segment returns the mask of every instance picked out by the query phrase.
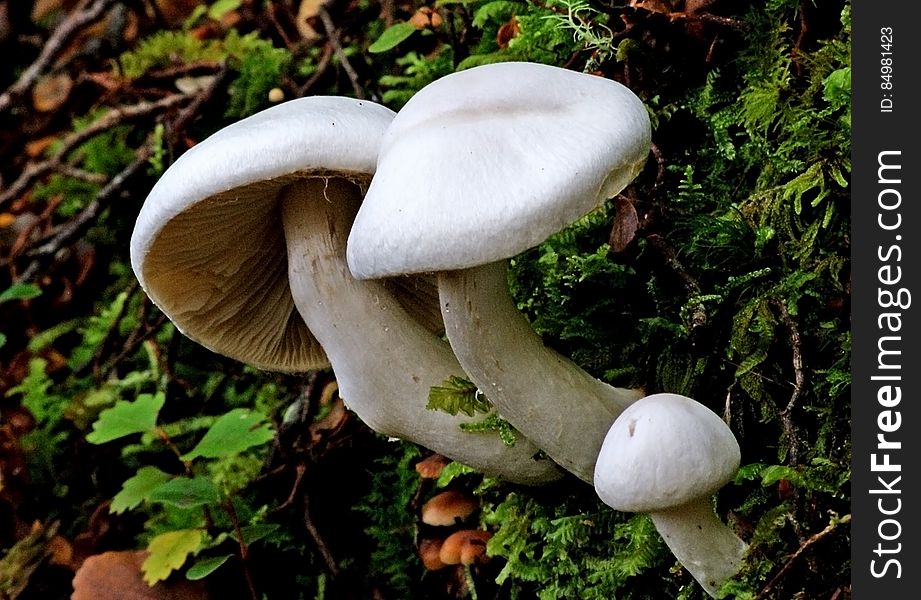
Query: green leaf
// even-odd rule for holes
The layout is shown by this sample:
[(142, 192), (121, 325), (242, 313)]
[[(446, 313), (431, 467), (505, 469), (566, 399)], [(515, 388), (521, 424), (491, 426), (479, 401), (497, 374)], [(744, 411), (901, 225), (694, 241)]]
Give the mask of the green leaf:
[(444, 467), (436, 481), (436, 488), (442, 489), (451, 483), (457, 477), (477, 472), (472, 468), (459, 462), (453, 461)]
[(209, 7), (207, 13), (208, 17), (214, 20), (220, 20), (226, 14), (240, 7), (241, 4), (241, 0), (218, 0)]
[(225, 563), (229, 559), (234, 555), (229, 554), (224, 556), (199, 560), (190, 567), (186, 572), (186, 578), (193, 581), (203, 579), (212, 573)]
[(439, 410), (455, 416), (460, 412), (472, 417), (478, 412), (487, 413), (492, 409), (492, 405), (474, 384), (460, 377), (452, 376), (440, 386), (432, 386), (430, 389), (426, 408), (430, 410)]
[(165, 403), (165, 396), (161, 391), (154, 394), (140, 394), (133, 402), (119, 401), (112, 407), (101, 412), (98, 419), (93, 425), (93, 431), (86, 436), (87, 441), (94, 444), (100, 444), (136, 433), (154, 432), (159, 411)]
[(476, 10), (473, 17), (472, 23), (475, 28), (483, 29), (488, 22), (501, 23), (507, 21), (513, 16), (520, 12), (523, 6), (520, 3), (507, 0), (494, 0), (496, 1), (486, 3)]
[[(279, 525), (270, 523), (260, 523), (239, 528), (242, 535), (243, 543), (247, 546), (270, 535), (279, 529)], [(238, 537), (235, 533), (233, 537), (239, 541)]]
[(171, 480), (172, 476), (152, 466), (144, 466), (138, 470), (136, 474), (124, 482), (121, 491), (116, 494), (111, 503), (110, 510), (113, 514), (120, 514), (128, 510), (134, 509), (147, 499), (154, 490)]
[(188, 478), (184, 477), (179, 477), (162, 484), (149, 492), (148, 501), (167, 504), (185, 509), (219, 503), (221, 499), (220, 492), (213, 482), (203, 477)]
[(803, 487), (805, 484), (802, 474), (791, 468), (783, 465), (771, 465), (766, 467), (761, 471), (762, 485), (766, 487), (773, 485), (781, 480), (785, 480), (799, 487)]
[(517, 438), (515, 430), (510, 423), (496, 414), (489, 414), (483, 420), (473, 423), (460, 423), (460, 430), (472, 433), (484, 433), (493, 432), (497, 433), (505, 446), (510, 447), (514, 446)]
[(160, 581), (164, 580), (175, 570), (182, 566), (189, 556), (200, 549), (203, 538), (202, 532), (197, 529), (187, 529), (168, 532), (157, 536), (150, 541), (147, 548), (149, 555), (142, 566), (145, 581), (151, 586)]
[(189, 461), (199, 457), (212, 458), (226, 457), (238, 454), (251, 447), (261, 445), (273, 439), (274, 433), (262, 414), (246, 409), (241, 408), (232, 410), (219, 418), (209, 429), (204, 436), (193, 449), (181, 458), (185, 461)]
[(393, 25), (386, 29), (376, 41), (369, 46), (368, 51), (372, 53), (381, 53), (392, 49), (412, 35), (416, 30), (415, 26), (407, 22), (401, 22)]
[(830, 102), (841, 99), (845, 99), (850, 96), (852, 83), (851, 78), (851, 67), (844, 67), (836, 70), (829, 74), (827, 78), (823, 81), (823, 96), (825, 100)]
[(24, 300), (36, 298), (42, 294), (41, 290), (33, 284), (16, 284), (3, 291), (0, 295), (0, 303), (15, 300)]

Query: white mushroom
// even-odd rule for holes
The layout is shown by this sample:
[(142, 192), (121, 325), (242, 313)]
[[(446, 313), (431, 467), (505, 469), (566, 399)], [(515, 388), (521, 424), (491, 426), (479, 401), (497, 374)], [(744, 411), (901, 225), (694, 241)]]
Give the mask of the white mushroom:
[(375, 103), (336, 97), (312, 97), (283, 103), (222, 129), (181, 156), (156, 183), (140, 212), (131, 242), (131, 265), (147, 294), (187, 336), (214, 351), (266, 370), (297, 372), (332, 365), (345, 403), (370, 427), (383, 434), (413, 441), (482, 471), (517, 482), (533, 484), (560, 477), (557, 469), (549, 460), (533, 460), (538, 448), (524, 440), (509, 449), (494, 435), (465, 433), (458, 427), (465, 419), (425, 409), (429, 388), (462, 371), (445, 341), (423, 325), (438, 313), (433, 296), (426, 314), (425, 285), (404, 278), (395, 289), (383, 283), (357, 281), (350, 275), (345, 259), (346, 237), (375, 164), (380, 140), (394, 113)]
[(662, 537), (677, 559), (710, 595), (714, 595), (722, 583), (738, 572), (748, 546), (729, 528), (718, 519), (712, 505), (712, 495), (733, 478), (740, 464), (740, 448), (729, 427), (707, 407), (689, 398), (674, 394), (662, 393), (646, 397), (629, 406), (612, 425), (600, 451), (594, 476), (595, 489), (601, 500), (616, 510), (648, 513)]
[(348, 261), (354, 275), (363, 279), (410, 273), (439, 272), (439, 293), (448, 339), (466, 373), (509, 422), (565, 468), (590, 483), (598, 450), (611, 423), (642, 392), (608, 386), (543, 344), (509, 296), (505, 260), (532, 247), (584, 216), (621, 190), (639, 173), (649, 153), (651, 132), (647, 109), (629, 89), (611, 80), (540, 64), (503, 62), (451, 74), (423, 88), (401, 110), (385, 134), (376, 173), (349, 237)]

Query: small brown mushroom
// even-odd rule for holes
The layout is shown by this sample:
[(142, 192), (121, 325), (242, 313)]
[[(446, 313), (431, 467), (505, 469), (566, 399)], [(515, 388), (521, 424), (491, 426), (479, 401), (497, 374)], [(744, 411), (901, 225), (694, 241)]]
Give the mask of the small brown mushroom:
[(443, 544), (443, 540), (435, 538), (425, 538), (419, 541), (418, 548), (418, 554), (425, 568), (432, 571), (443, 569), (448, 565), (440, 560), (440, 552)]
[(434, 496), (423, 505), (421, 511), (421, 519), (424, 524), (436, 526), (451, 526), (471, 515), (479, 506), (477, 499), (469, 494), (455, 490), (447, 490)]
[(422, 479), (435, 479), (439, 477), (445, 466), (452, 461), (445, 456), (435, 453), (416, 463), (415, 468), (416, 471)]
[(161, 582), (152, 587), (143, 580), (141, 567), (148, 553), (141, 551), (110, 551), (87, 558), (77, 571), (73, 580), (73, 592), (70, 600), (204, 600), (210, 597), (203, 583), (181, 580)]
[(440, 561), (448, 565), (457, 564), (467, 566), (477, 562), (485, 562), (488, 558), (486, 554), (486, 544), (492, 536), (490, 532), (482, 530), (460, 530), (450, 535), (443, 541), (439, 554)]

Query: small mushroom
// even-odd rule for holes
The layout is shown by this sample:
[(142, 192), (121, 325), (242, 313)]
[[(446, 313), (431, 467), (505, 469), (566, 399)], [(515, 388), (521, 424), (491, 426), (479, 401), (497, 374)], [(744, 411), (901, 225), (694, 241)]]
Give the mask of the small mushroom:
[(300, 372), (332, 365), (344, 402), (371, 428), (383, 434), (413, 441), (489, 474), (532, 485), (560, 477), (551, 461), (532, 459), (537, 448), (525, 439), (508, 449), (496, 435), (469, 434), (458, 427), (468, 419), (425, 409), (429, 389), (461, 370), (450, 348), (433, 330), (440, 322), (434, 302), (427, 302), (425, 282), (406, 278), (390, 283), (357, 281), (350, 275), (345, 258), (345, 240), (376, 162), (380, 139), (395, 113), (375, 103), (338, 97), (309, 97), (282, 103), (222, 129), (181, 156), (157, 182), (140, 211), (131, 242), (131, 264), (144, 290), (185, 335), (218, 353), (270, 371)]
[(168, 581), (162, 581), (153, 586), (149, 585), (143, 578), (142, 566), (148, 556), (147, 551), (108, 551), (87, 558), (77, 570), (72, 581), (73, 590), (70, 600), (206, 600), (212, 597), (203, 581), (190, 581), (180, 578), (174, 578)]
[(440, 560), (440, 551), (444, 540), (436, 538), (424, 538), (419, 541), (418, 546), (418, 555), (424, 567), (428, 570), (433, 571), (440, 570), (449, 566)]
[(440, 561), (447, 565), (458, 564), (468, 566), (476, 562), (482, 562), (486, 560), (486, 544), (492, 536), (490, 532), (482, 530), (462, 529), (451, 534), (442, 543), (439, 555)]
[(565, 357), (546, 347), (516, 306), (508, 291), (506, 260), (534, 246), (589, 213), (626, 186), (642, 170), (652, 142), (647, 109), (629, 89), (612, 80), (545, 65), (516, 62), (480, 66), (446, 76), (423, 88), (403, 107), (385, 134), (375, 175), (348, 239), (348, 263), (355, 277), (364, 279), (438, 271), (438, 287), (447, 336), (465, 373), (493, 403), (500, 414), (555, 461), (585, 481), (591, 482), (597, 454), (608, 428), (621, 411), (644, 394), (637, 390), (616, 388), (594, 378)]
[(421, 519), (423, 523), (435, 526), (452, 526), (468, 517), (479, 508), (479, 503), (475, 497), (457, 490), (447, 490), (432, 497), (421, 507)]
[(740, 448), (730, 428), (707, 407), (689, 398), (674, 394), (663, 393), (645, 397), (627, 408), (612, 425), (600, 452), (594, 477), (596, 493), (606, 504), (617, 510), (648, 513), (662, 537), (677, 559), (710, 595), (715, 595), (721, 583), (736, 575), (748, 546), (716, 516), (711, 500), (713, 494), (734, 476), (740, 464)]

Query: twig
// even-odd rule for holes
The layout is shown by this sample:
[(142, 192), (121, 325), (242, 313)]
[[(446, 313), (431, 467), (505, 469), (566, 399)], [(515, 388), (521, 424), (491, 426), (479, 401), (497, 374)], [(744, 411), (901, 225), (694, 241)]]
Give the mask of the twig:
[(0, 206), (17, 197), (22, 193), (39, 178), (53, 171), (60, 169), (65, 165), (64, 160), (67, 154), (82, 143), (99, 134), (111, 128), (134, 119), (141, 118), (176, 105), (189, 99), (189, 95), (175, 94), (154, 102), (141, 102), (135, 105), (125, 106), (113, 109), (85, 128), (69, 135), (62, 140), (60, 150), (52, 157), (42, 162), (29, 164), (22, 173), (4, 192), (0, 193)]
[(81, 0), (73, 9), (69, 16), (59, 24), (53, 33), (44, 45), (41, 52), (34, 62), (24, 71), (17, 81), (10, 86), (0, 97), (0, 112), (4, 111), (25, 94), (35, 83), (48, 66), (60, 53), (71, 38), (85, 26), (98, 20), (116, 0)]
[(321, 6), (318, 10), (318, 14), (322, 22), (328, 38), (344, 71), (348, 76), (352, 85), (356, 98), (365, 99), (365, 94), (359, 80), (359, 76), (350, 63), (343, 49), (333, 22), (327, 10)]
[(851, 522), (851, 515), (849, 514), (839, 518), (833, 518), (831, 522), (821, 531), (811, 536), (801, 544), (799, 548), (789, 557), (783, 566), (757, 595), (754, 600), (764, 600), (773, 589), (790, 569), (795, 560), (810, 548), (833, 532), (840, 524), (846, 524)]
[[(118, 313), (109, 325), (105, 335), (101, 341), (97, 344), (92, 359), (85, 364), (79, 371), (92, 370), (96, 381), (100, 384), (102, 383), (101, 373), (99, 368), (103, 357), (107, 351), (112, 342), (119, 333), (120, 329), (120, 325), (127, 313), (128, 308), (130, 304), (129, 298), (138, 290), (139, 286), (138, 281), (133, 281), (125, 292), (125, 301), (123, 301)], [(139, 326), (143, 326), (144, 321), (142, 320)], [(128, 340), (130, 342), (132, 336), (129, 335)]]
[(740, 31), (747, 31), (749, 28), (745, 22), (734, 19), (720, 16), (705, 12), (695, 13), (696, 14), (678, 13), (669, 13), (668, 16), (671, 21), (700, 21), (707, 22), (723, 26)]
[(194, 100), (178, 114), (175, 120), (167, 124), (167, 141), (171, 144), (175, 144), (181, 132), (185, 131), (187, 123), (198, 115), (199, 111), (203, 105), (212, 99), (216, 91), (224, 82), (230, 71), (225, 63), (216, 74), (208, 86), (196, 94)]
[(68, 165), (64, 165), (59, 170), (60, 173), (68, 177), (86, 182), (88, 183), (102, 185), (108, 182), (108, 177), (103, 173), (87, 171), (79, 168)]
[(33, 280), (44, 259), (54, 255), (62, 248), (81, 235), (96, 218), (101, 211), (116, 194), (120, 192), (127, 180), (146, 164), (152, 152), (151, 146), (145, 146), (140, 150), (136, 159), (127, 167), (112, 179), (78, 215), (58, 228), (50, 238), (39, 246), (30, 250), (25, 255), (33, 260), (24, 271), (15, 279), (19, 282)]
[(233, 499), (231, 497), (221, 504), (230, 519), (237, 537), (240, 551), (240, 559), (246, 583), (252, 600), (259, 600), (260, 596), (257, 592), (253, 581), (248, 562), (248, 547), (243, 535), (239, 519), (233, 504)]
[(332, 43), (328, 42), (324, 47), (323, 52), (318, 63), (317, 68), (313, 75), (301, 86), (297, 90), (297, 97), (304, 97), (307, 93), (325, 73), (331, 61), (334, 50)]
[[(146, 164), (154, 150), (150, 141), (140, 148), (134, 161), (120, 173), (116, 175), (76, 217), (58, 227), (41, 245), (30, 250), (25, 255), (33, 260), (18, 278), (17, 281), (29, 281), (35, 276), (42, 263), (47, 257), (55, 255), (61, 248), (84, 233), (112, 198), (119, 192), (126, 182), (131, 177)], [(62, 150), (49, 160), (36, 165), (36, 169), (49, 169), (59, 165), (68, 151), (94, 135), (126, 120), (139, 117), (188, 99), (188, 95), (174, 95), (152, 103), (146, 102), (112, 111), (83, 130), (65, 138)], [(168, 128), (170, 142), (184, 129), (187, 123), (198, 114), (203, 104), (212, 98), (215, 91), (222, 83), (228, 72), (225, 66), (215, 77), (209, 86), (197, 94), (192, 102), (182, 110)], [(51, 163), (48, 167), (40, 166)]]
[(653, 185), (653, 189), (659, 188), (664, 183), (666, 171), (665, 159), (661, 150), (655, 143), (651, 143), (651, 152), (656, 162), (657, 167), (656, 178)]
[(338, 566), (318, 530), (313, 522), (310, 511), (309, 496), (308, 492), (303, 495), (303, 502), (304, 510), (303, 515), (304, 524), (314, 541), (321, 556), (326, 564), (328, 570), (333, 577), (337, 577), (340, 571)]
[(789, 455), (789, 464), (794, 467), (798, 465), (799, 446), (792, 414), (804, 389), (805, 379), (802, 356), (802, 344), (801, 337), (796, 324), (782, 301), (775, 300), (771, 303), (778, 309), (781, 320), (789, 332), (792, 354), (792, 360), (794, 372), (794, 380), (793, 391), (787, 404), (780, 414), (783, 427), (790, 444)]
[(173, 79), (184, 76), (197, 72), (216, 72), (221, 70), (225, 66), (220, 62), (214, 61), (200, 60), (161, 68), (148, 71), (145, 75), (146, 78), (155, 79)]
[[(647, 242), (660, 253), (666, 264), (682, 281), (690, 297), (699, 296), (702, 292), (696, 279), (687, 272), (681, 263), (674, 248), (658, 234), (646, 235)], [(706, 325), (707, 321), (706, 311), (702, 303), (698, 303), (694, 308), (691, 317), (690, 329), (692, 333), (700, 327)]]

